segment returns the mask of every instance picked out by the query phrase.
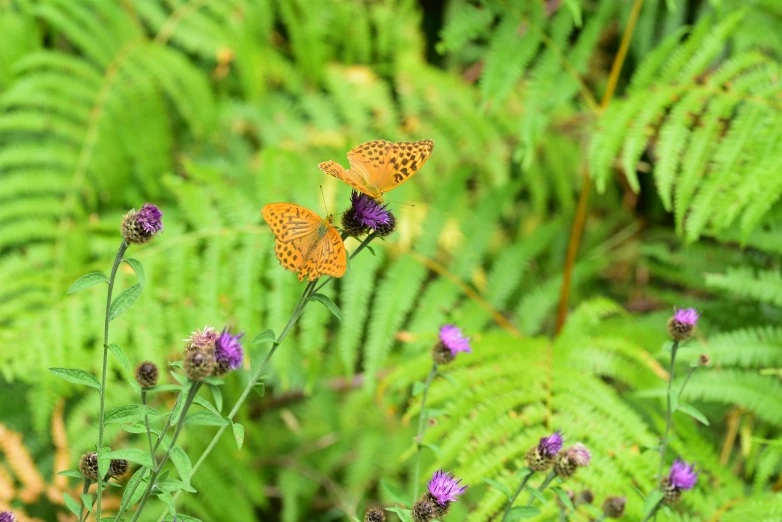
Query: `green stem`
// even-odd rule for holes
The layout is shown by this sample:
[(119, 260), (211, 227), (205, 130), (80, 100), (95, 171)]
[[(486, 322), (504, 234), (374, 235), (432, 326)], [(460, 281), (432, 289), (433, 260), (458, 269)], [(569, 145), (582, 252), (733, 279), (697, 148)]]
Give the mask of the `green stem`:
[[(85, 478), (83, 487), (82, 494), (83, 495), (87, 494), (90, 486), (92, 482), (91, 480)], [(81, 522), (84, 518), (84, 509), (85, 507), (83, 503), (83, 499), (79, 499), (82, 501), (81, 506), (79, 517), (79, 522)]]
[(185, 424), (186, 416), (187, 412), (199, 390), (202, 384), (199, 380), (192, 384), (186, 400), (183, 406), (178, 423), (171, 442), (168, 448), (160, 462), (153, 471), (143, 496), (131, 522), (136, 522), (138, 519), (155, 486), (155, 482), (160, 472), (169, 459), (171, 450), (175, 445), (178, 438)]
[(522, 480), (519, 485), (515, 493), (509, 503), (501, 520), (501, 522), (504, 522), (511, 510), (513, 505), (520, 494), (523, 490), (526, 485), (535, 472), (531, 470)]
[(674, 380), (675, 364), (675, 360), (679, 344), (679, 340), (675, 340), (672, 345), (668, 384), (667, 393), (667, 402), (666, 425), (660, 448), (660, 461), (657, 476), (659, 480), (662, 476), (665, 460), (665, 455), (667, 447), (669, 434), (672, 423), (672, 419), (673, 413), (672, 408), (671, 397), (672, 385)]
[[(111, 270), (109, 279), (105, 312), (104, 327), (103, 355), (100, 394), (100, 408), (99, 429), (97, 451), (99, 463), (102, 456), (105, 413), (105, 395), (108, 355), (110, 312), (111, 302), (115, 279), (118, 268), (129, 245), (123, 240), (118, 250)], [(101, 515), (101, 502), (103, 481), (98, 481), (97, 494), (97, 504), (96, 519), (100, 521)]]
[[(131, 498), (141, 482), (142, 481), (137, 481), (126, 497), (124, 494), (121, 503), (120, 508), (115, 516), (114, 522), (119, 522), (124, 514), (130, 506), (126, 502)], [(154, 455), (161, 444), (165, 436), (171, 425), (173, 415), (169, 415), (158, 439), (152, 451), (152, 456), (153, 462), (157, 463)], [(182, 400), (182, 394), (180, 393), (177, 398), (173, 411), (176, 411), (179, 401)], [(136, 472), (138, 473), (142, 473), (146, 474), (147, 468), (143, 468)]]
[(689, 381), (692, 376), (698, 368), (698, 366), (693, 366), (690, 370), (681, 387), (679, 391), (679, 396), (681, 397), (685, 388)]
[[(146, 430), (150, 452), (150, 455), (153, 461), (155, 461), (155, 450), (153, 446), (148, 415), (147, 411), (145, 409), (145, 415), (144, 417)], [(147, 404), (146, 395), (146, 391), (142, 390), (141, 395), (142, 403), (145, 407)]]
[(643, 518), (642, 522), (646, 522), (653, 518), (652, 517), (656, 516), (657, 512), (662, 504), (662, 500), (657, 503), (647, 515)]
[(426, 401), (429, 389), (437, 373), (438, 366), (435, 361), (426, 379), (424, 386), (421, 407), (421, 412), (419, 416), (418, 432), (416, 438), (416, 451), (414, 472), (413, 479), (413, 500), (418, 496), (418, 488), (420, 477), (420, 460), (423, 437), (425, 432), (428, 413), (426, 409)]
[[(557, 476), (555, 472), (551, 471), (546, 477), (545, 479), (537, 489), (542, 492)], [(530, 497), (527, 506), (531, 506), (534, 502), (536, 497), (530, 493)]]

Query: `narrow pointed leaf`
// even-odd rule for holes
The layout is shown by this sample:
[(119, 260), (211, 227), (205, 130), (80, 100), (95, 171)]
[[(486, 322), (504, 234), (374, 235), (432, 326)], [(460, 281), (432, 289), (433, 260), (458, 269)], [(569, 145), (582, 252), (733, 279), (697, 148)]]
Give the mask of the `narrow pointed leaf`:
[(86, 385), (94, 388), (100, 390), (100, 381), (93, 375), (81, 369), (57, 368), (49, 368), (49, 370), (52, 374), (72, 383)]
[(114, 320), (130, 308), (140, 296), (143, 287), (138, 283), (137, 283), (123, 291), (113, 299), (110, 307), (109, 320)]
[(101, 272), (93, 272), (84, 275), (74, 282), (67, 290), (66, 294), (72, 294), (81, 290), (103, 282), (108, 282), (108, 278)]
[(341, 321), (344, 319), (341, 312), (337, 306), (330, 298), (325, 295), (320, 293), (317, 293), (310, 296), (310, 300), (317, 301), (324, 305), (335, 317)]

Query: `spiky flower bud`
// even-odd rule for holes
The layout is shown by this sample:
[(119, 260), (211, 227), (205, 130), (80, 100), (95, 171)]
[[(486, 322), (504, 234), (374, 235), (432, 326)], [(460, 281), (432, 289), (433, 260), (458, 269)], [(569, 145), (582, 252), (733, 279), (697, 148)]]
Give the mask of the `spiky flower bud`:
[(594, 495), (591, 490), (586, 490), (580, 491), (576, 497), (575, 503), (582, 504), (592, 504), (594, 500)]
[(386, 522), (386, 518), (384, 513), (382, 509), (374, 507), (367, 511), (364, 517), (364, 522)]
[(215, 367), (215, 353), (214, 348), (210, 349), (205, 349), (188, 351), (185, 357), (184, 364), (185, 373), (188, 378), (193, 381), (199, 381), (213, 374)]
[(412, 514), (414, 522), (428, 522), (435, 519), (437, 516), (437, 510), (433, 502), (424, 497), (415, 502), (412, 508)]
[(699, 355), (698, 362), (700, 366), (706, 367), (710, 365), (711, 361), (710, 357), (709, 355), (704, 353), (704, 354)]
[(194, 350), (208, 349), (213, 348), (218, 337), (218, 333), (214, 327), (207, 325), (201, 330), (197, 329), (192, 333), (190, 337), (184, 340), (185, 344), (185, 353)]
[(138, 212), (134, 209), (128, 212), (123, 218), (121, 225), (121, 233), (126, 243), (131, 244), (144, 244), (148, 242), (158, 233), (163, 230), (162, 216), (163, 214), (154, 204), (146, 203)]
[(669, 334), (674, 341), (684, 342), (691, 337), (695, 325), (699, 317), (697, 310), (690, 308), (675, 309), (674, 316), (669, 319), (667, 327)]
[(81, 456), (79, 463), (79, 469), (84, 478), (91, 481), (96, 482), (99, 476), (99, 470), (97, 453), (92, 452), (90, 453), (86, 453)]
[(550, 436), (541, 438), (538, 444), (530, 449), (526, 455), (527, 466), (533, 471), (544, 471), (550, 468), (554, 462), (556, 455), (560, 450), (564, 441), (560, 429)]
[(672, 505), (676, 505), (680, 500), (682, 495), (682, 491), (674, 486), (673, 485), (668, 477), (666, 477), (662, 480), (661, 487), (664, 494), (663, 500), (665, 504)]
[(110, 463), (109, 470), (109, 475), (112, 477), (119, 477), (125, 474), (129, 469), (129, 462), (124, 459), (112, 459)]
[(431, 503), (433, 505), (435, 518), (441, 518), (448, 513), (451, 503), (457, 501), (459, 496), (464, 493), (469, 486), (467, 485), (461, 486), (461, 479), (456, 478), (451, 472), (446, 473), (441, 469), (434, 473), (427, 486), (427, 492), (425, 492), (421, 500)]
[(150, 361), (144, 361), (138, 365), (135, 371), (135, 378), (142, 389), (148, 389), (153, 387), (157, 384), (159, 376), (159, 371), (156, 365)]
[(663, 479), (662, 484), (662, 489), (664, 493), (664, 501), (668, 504), (675, 504), (680, 500), (682, 492), (693, 488), (696, 484), (699, 472), (695, 472), (694, 465), (690, 465), (686, 462), (676, 459), (672, 465), (668, 476)]
[(569, 478), (576, 472), (579, 467), (583, 467), (588, 465), (591, 459), (591, 456), (585, 445), (578, 443), (558, 453), (554, 466), (554, 472), (564, 480)]
[(11, 511), (2, 511), (4, 512), (0, 512), (0, 522), (16, 522), (16, 519), (14, 515)]
[(470, 338), (463, 335), (461, 331), (457, 326), (448, 324), (441, 327), (438, 336), (438, 341), (434, 346), (432, 352), (433, 360), (438, 364), (447, 364), (453, 361), (459, 352), (471, 353)]
[(627, 501), (626, 497), (618, 497), (607, 497), (604, 502), (602, 507), (604, 515), (608, 518), (612, 519), (616, 519), (620, 518), (624, 515), (625, 507)]

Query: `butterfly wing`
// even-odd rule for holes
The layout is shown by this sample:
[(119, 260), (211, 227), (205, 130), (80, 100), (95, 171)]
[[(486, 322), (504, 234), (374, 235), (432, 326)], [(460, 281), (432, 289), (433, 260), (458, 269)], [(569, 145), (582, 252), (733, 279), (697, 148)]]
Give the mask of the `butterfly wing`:
[(343, 276), (346, 270), (347, 264), (347, 255), (344, 243), (338, 231), (333, 226), (329, 225), (326, 235), (322, 238), (318, 247), (316, 257), (318, 261), (317, 267), (318, 277), (323, 274), (332, 276), (338, 278)]
[(375, 190), (369, 186), (369, 180), (364, 171), (353, 169), (347, 171), (339, 164), (331, 160), (318, 164), (319, 168), (324, 172), (342, 181), (350, 186), (354, 189), (367, 195), (374, 198), (379, 198), (380, 194), (375, 187)]
[(368, 188), (375, 194), (364, 192), (377, 199), (382, 199), (382, 194), (400, 185), (411, 178), (424, 164), (430, 156), (434, 145), (432, 140), (428, 139), (414, 142), (399, 142), (393, 143), (383, 140), (376, 140), (364, 143), (355, 148), (348, 153), (348, 158), (351, 165), (351, 171), (357, 172), (357, 176), (366, 178)]
[(290, 203), (274, 203), (265, 205), (262, 210), (262, 214), (266, 222), (270, 227), (276, 238), (284, 243), (307, 236), (315, 231), (323, 220), (315, 213), (301, 206)]

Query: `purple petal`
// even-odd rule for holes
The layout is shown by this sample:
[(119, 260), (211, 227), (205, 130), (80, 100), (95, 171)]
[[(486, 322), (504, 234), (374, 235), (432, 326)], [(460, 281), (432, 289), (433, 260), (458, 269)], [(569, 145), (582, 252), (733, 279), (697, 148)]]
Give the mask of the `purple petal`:
[(440, 469), (434, 473), (428, 484), (429, 493), (434, 497), (439, 504), (443, 505), (458, 500), (458, 496), (462, 494), (469, 487), (468, 485), (460, 486), (461, 480), (454, 477), (452, 473), (447, 473)]
[(675, 309), (674, 320), (681, 323), (694, 326), (700, 315), (695, 308), (684, 308), (682, 309)]
[(439, 333), (439, 338), (443, 345), (451, 351), (454, 356), (459, 352), (471, 353), (470, 338), (463, 335), (460, 329), (453, 325), (448, 324), (441, 327)]

